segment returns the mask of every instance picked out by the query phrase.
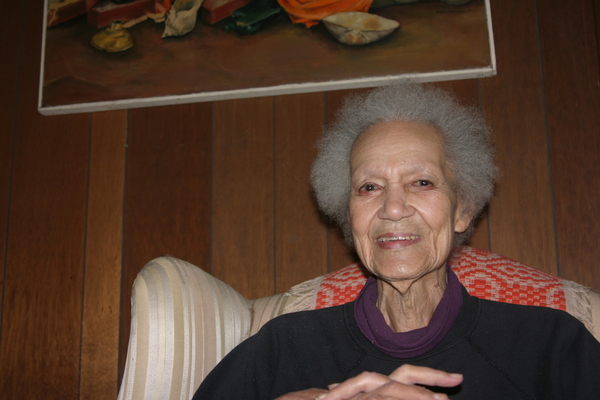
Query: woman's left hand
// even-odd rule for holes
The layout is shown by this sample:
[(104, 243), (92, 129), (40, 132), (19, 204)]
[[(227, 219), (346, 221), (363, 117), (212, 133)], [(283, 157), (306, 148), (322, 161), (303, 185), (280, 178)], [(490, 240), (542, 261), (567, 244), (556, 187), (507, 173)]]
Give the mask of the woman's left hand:
[(316, 400), (353, 400), (372, 399), (407, 400), (434, 400), (449, 399), (445, 394), (435, 393), (421, 386), (453, 387), (459, 385), (463, 379), (462, 375), (449, 373), (431, 368), (416, 366), (405, 364), (388, 376), (376, 373), (364, 372), (332, 388), (327, 394), (317, 395)]

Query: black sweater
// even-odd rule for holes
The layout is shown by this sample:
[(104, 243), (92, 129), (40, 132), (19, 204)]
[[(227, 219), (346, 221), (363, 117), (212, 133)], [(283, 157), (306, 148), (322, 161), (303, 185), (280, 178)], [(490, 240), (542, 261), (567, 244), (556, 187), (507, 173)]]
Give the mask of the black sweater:
[(465, 375), (463, 383), (457, 388), (432, 390), (448, 393), (452, 399), (488, 400), (527, 399), (549, 400), (554, 399), (583, 400), (600, 399), (600, 345), (581, 323), (567, 313), (547, 308), (515, 305), (489, 301), (472, 297), (463, 289), (464, 301), (458, 317), (447, 336), (432, 350), (420, 357), (409, 359), (398, 359), (385, 355), (370, 343), (359, 330), (354, 319), (353, 303), (326, 309), (283, 315), (269, 322), (256, 334), (239, 345), (219, 363), (204, 381), (194, 397), (195, 400), (226, 399), (262, 400), (275, 398), (286, 393), (315, 387), (326, 388), (329, 384), (343, 381), (364, 371), (380, 372), (387, 375), (403, 364), (421, 365)]

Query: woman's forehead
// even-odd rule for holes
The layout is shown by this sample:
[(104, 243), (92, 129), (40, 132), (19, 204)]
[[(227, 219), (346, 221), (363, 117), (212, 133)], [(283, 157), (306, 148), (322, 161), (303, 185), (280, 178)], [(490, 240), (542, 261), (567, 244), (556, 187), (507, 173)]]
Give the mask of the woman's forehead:
[(389, 160), (400, 163), (431, 162), (441, 164), (445, 163), (445, 154), (441, 136), (438, 129), (430, 125), (416, 122), (395, 121), (375, 124), (360, 134), (355, 142), (351, 154), (351, 164), (373, 161), (380, 162)]

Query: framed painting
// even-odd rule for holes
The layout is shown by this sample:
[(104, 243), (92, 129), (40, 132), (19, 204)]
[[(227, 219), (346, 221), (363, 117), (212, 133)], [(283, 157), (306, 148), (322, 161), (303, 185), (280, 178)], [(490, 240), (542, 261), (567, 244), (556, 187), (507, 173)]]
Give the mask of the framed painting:
[(409, 77), (419, 81), (452, 80), (493, 76), (496, 72), (496, 66), (489, 0), (359, 0), (364, 11), (338, 12), (325, 16), (302, 18), (282, 5), (294, 0), (179, 0), (172, 3), (168, 0), (45, 0), (47, 13), (45, 17), (38, 110), (45, 115), (74, 113), (308, 92), (379, 86)]

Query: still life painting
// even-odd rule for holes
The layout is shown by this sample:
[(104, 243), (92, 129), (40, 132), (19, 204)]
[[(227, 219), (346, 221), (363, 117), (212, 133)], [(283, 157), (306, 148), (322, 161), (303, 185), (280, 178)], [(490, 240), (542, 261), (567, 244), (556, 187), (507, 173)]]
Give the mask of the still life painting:
[(274, 95), (378, 86), (408, 77), (421, 81), (451, 80), (492, 76), (496, 70), (489, 0), (46, 0), (46, 6), (38, 110), (45, 115), (98, 111)]

